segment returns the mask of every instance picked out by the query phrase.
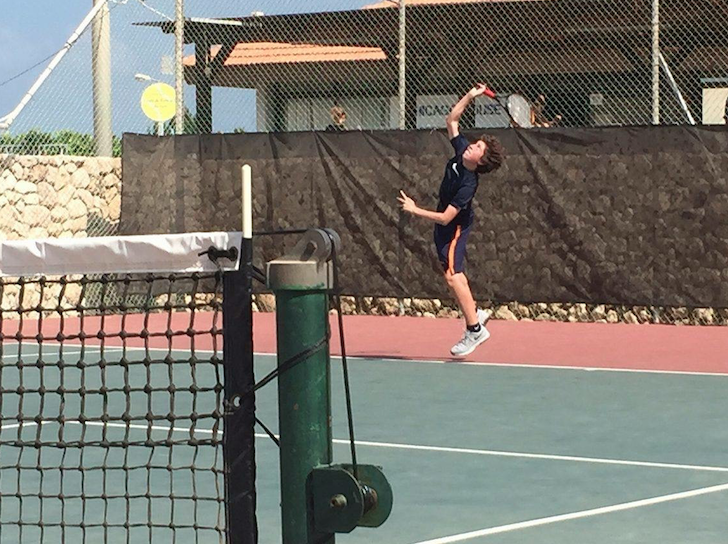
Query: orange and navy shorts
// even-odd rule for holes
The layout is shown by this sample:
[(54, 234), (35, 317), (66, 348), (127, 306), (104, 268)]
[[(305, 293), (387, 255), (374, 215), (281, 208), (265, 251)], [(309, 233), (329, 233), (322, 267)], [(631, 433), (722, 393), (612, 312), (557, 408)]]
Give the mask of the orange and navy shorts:
[(443, 267), (443, 271), (453, 274), (464, 272), (464, 263), (466, 255), (466, 242), (472, 226), (463, 227), (459, 225), (452, 227), (442, 227), (438, 225), (434, 231), (434, 237), (438, 258)]

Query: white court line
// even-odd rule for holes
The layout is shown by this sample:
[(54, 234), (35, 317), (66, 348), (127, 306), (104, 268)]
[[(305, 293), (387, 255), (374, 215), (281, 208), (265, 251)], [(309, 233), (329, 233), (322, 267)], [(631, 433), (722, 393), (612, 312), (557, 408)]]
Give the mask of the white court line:
[[(728, 490), (728, 483), (713, 486), (644, 499), (597, 508), (509, 524), (418, 542), (414, 544), (450, 544), (496, 534), (510, 532), (550, 524), (601, 515), (690, 498), (724, 491)], [(87, 422), (86, 425), (116, 427), (146, 430), (151, 427), (143, 425), (134, 425), (94, 422)], [(694, 470), (711, 470), (719, 467), (693, 467), (685, 465), (667, 465), (651, 463), (647, 465), (674, 468), (690, 468)], [(189, 432), (190, 429), (171, 427), (151, 426), (152, 430), (180, 432)], [(425, 449), (438, 451), (444, 449), (420, 446), (414, 447), (408, 445), (408, 449)], [(382, 443), (370, 442), (356, 442), (361, 445), (380, 446)], [(205, 429), (195, 429), (196, 432), (212, 434), (213, 430)], [(336, 439), (335, 443), (348, 443), (348, 441)], [(267, 435), (256, 433), (255, 437), (267, 437)], [(18, 425), (10, 425), (2, 428), (14, 428)], [(631, 462), (620, 462), (616, 464), (634, 464)], [(581, 458), (562, 458), (567, 461)], [(385, 447), (394, 447), (403, 445), (388, 445)], [(460, 450), (466, 452), (483, 450)], [(514, 454), (511, 456), (520, 456), (524, 454)], [(80, 425), (80, 422), (68, 422)], [(726, 467), (719, 471), (728, 471)], [(545, 456), (550, 459), (556, 456)], [(635, 463), (641, 466), (645, 463)]]
[[(602, 372), (679, 375), (720, 377), (728, 378), (728, 371), (724, 373), (691, 371), (679, 371), (644, 369), (636, 369), (612, 367), (596, 367), (555, 365), (520, 363), (477, 362), (452, 360), (435, 360), (379, 357), (373, 354), (372, 356), (347, 356), (347, 360), (369, 361), (393, 363), (417, 363), (486, 368), (490, 367), (525, 368), (547, 370), (556, 370)], [(254, 356), (277, 357), (275, 353), (254, 352)], [(341, 356), (331, 356), (331, 359), (341, 359)], [(200, 350), (200, 354), (205, 352)]]
[[(82, 354), (95, 355), (101, 355), (101, 350), (99, 346), (86, 346), (85, 350), (72, 351), (67, 349), (45, 352), (42, 355), (51, 357), (54, 356), (78, 355)], [(2, 356), (2, 360), (16, 360), (20, 357), (21, 359), (25, 357), (37, 357), (41, 355), (39, 352), (27, 352), (23, 351), (22, 353), (6, 354)], [(104, 352), (121, 353), (125, 348), (118, 346), (104, 346)], [(127, 351), (144, 351), (144, 348), (127, 348)], [(157, 348), (159, 349), (151, 349), (148, 351), (169, 351), (165, 349)], [(58, 344), (47, 344), (48, 347), (58, 347)], [(73, 345), (74, 349), (81, 346)], [(171, 350), (174, 351), (189, 351), (187, 350)], [(214, 353), (212, 351), (204, 353)]]
[[(460, 448), (416, 445), (393, 443), (362, 441), (357, 440), (355, 445), (385, 448), (424, 451), (432, 452), (466, 454), (488, 456), (533, 459), (577, 462), (597, 464), (632, 466), (714, 472), (728, 472), (728, 467), (721, 467), (711, 466), (637, 461), (613, 459), (570, 456), (501, 451), (497, 450), (485, 450)], [(335, 439), (334, 443), (350, 444), (348, 440)]]
[[(491, 367), (546, 369), (551, 370), (577, 370), (593, 372), (606, 372), (652, 374), (679, 375), (720, 377), (728, 378), (728, 369), (725, 373), (717, 372), (681, 371), (650, 369), (639, 369), (612, 367), (600, 367), (553, 365), (525, 363), (504, 363), (500, 362), (444, 360), (437, 360), (381, 357), (374, 355), (367, 356), (347, 356), (349, 360), (389, 362), (403, 362), (454, 365), (458, 366)], [(167, 346), (163, 348), (127, 346), (126, 351), (158, 351), (167, 352), (171, 350)], [(196, 349), (195, 354), (213, 354), (222, 355), (222, 347), (216, 351)], [(271, 357), (276, 357), (277, 353), (263, 352), (254, 352), (254, 356)], [(106, 345), (103, 349), (108, 350), (122, 351), (124, 346)], [(87, 351), (94, 349), (100, 353), (100, 346), (91, 344), (86, 346)], [(172, 348), (171, 352), (189, 352), (189, 349)], [(46, 343), (45, 346), (56, 346), (61, 344)], [(70, 347), (81, 347), (77, 344), (66, 344)], [(341, 359), (341, 356), (331, 356), (332, 359)], [(38, 345), (32, 343), (28, 345), (34, 347)]]
[[(85, 425), (89, 426), (108, 427), (125, 429), (144, 430), (152, 430), (156, 431), (185, 433), (189, 434), (191, 428), (169, 427), (154, 425), (150, 426), (146, 425), (117, 423), (91, 422), (86, 422)], [(195, 428), (194, 433), (213, 434), (213, 430), (201, 428)], [(82, 425), (79, 421), (68, 421), (67, 424)], [(222, 430), (218, 430), (217, 433), (222, 435), (223, 434)]]
[(37, 426), (37, 422), (22, 422), (24, 423), (14, 424), (4, 425), (0, 427), (0, 431), (3, 431), (7, 429), (14, 429), (18, 428), (22, 426)]
[(550, 524), (601, 515), (690, 498), (724, 491), (728, 490), (728, 484), (719, 485), (629, 502), (603, 507), (531, 520), (448, 536), (415, 543), (416, 544), (448, 544), (496, 534), (510, 532)]
[[(626, 373), (705, 376), (728, 378), (728, 371), (724, 373), (691, 371), (679, 371), (644, 369), (636, 369), (612, 367), (596, 367), (517, 363), (479, 362), (448, 360), (435, 360), (379, 357), (375, 355), (369, 356), (347, 356), (347, 360), (374, 362), (401, 363), (414, 363), (477, 367), (485, 369), (489, 367), (524, 368), (547, 370), (555, 370)], [(194, 353), (205, 354), (213, 354), (222, 355), (222, 350), (217, 351), (196, 349)], [(277, 357), (277, 353), (261, 352), (254, 352), (255, 357)], [(169, 351), (165, 348), (149, 348), (149, 351)], [(332, 355), (331, 359), (342, 360), (341, 356)], [(146, 348), (129, 347), (129, 350), (142, 350)], [(171, 351), (190, 351), (188, 350), (174, 349)]]
[[(38, 352), (30, 353), (24, 351), (20, 353), (8, 354), (2, 355), (3, 361), (7, 358), (15, 358), (28, 356), (32, 357), (36, 357), (42, 354)], [(77, 355), (83, 353), (80, 351), (69, 351), (63, 350), (61, 355)], [(53, 352), (45, 353), (44, 351), (43, 355), (51, 355), (56, 354), (60, 356), (61, 352), (55, 353), (57, 352)]]
[(15, 353), (17, 354), (6, 354), (1, 357), (3, 361), (7, 360), (11, 360), (26, 357), (36, 357), (40, 354), (36, 353), (23, 353), (19, 354)]
[[(360, 360), (372, 360), (386, 362), (405, 362), (459, 366), (465, 366), (485, 368), (492, 367), (519, 368), (525, 368), (547, 370), (563, 370), (597, 372), (635, 373), (644, 374), (657, 374), (703, 376), (728, 377), (728, 372), (724, 373), (691, 371), (678, 371), (643, 369), (636, 369), (612, 367), (596, 367), (517, 363), (479, 362), (448, 360), (447, 361), (439, 360), (403, 359), (385, 358), (381, 358), (374, 356), (361, 357), (359, 356), (347, 356), (347, 359)], [(263, 355), (274, 356), (275, 354), (258, 353), (257, 355)], [(331, 359), (341, 359), (341, 356), (332, 356)]]
[[(491, 367), (541, 369), (542, 370), (555, 370), (646, 374), (673, 375), (699, 376), (728, 378), (728, 370), (724, 373), (716, 372), (684, 371), (649, 369), (637, 369), (613, 367), (598, 367), (554, 365), (522, 363), (477, 362), (452, 360), (436, 360), (380, 357), (375, 355), (369, 356), (348, 356), (347, 360), (359, 361), (397, 363), (413, 363), (432, 364), (486, 368)], [(156, 351), (169, 352), (169, 348), (148, 348), (127, 346), (126, 351)], [(223, 356), (222, 348), (216, 351), (210, 350), (195, 349), (195, 354)], [(254, 352), (255, 357), (277, 357), (277, 353), (261, 352)], [(105, 346), (105, 350), (124, 350), (122, 346)], [(172, 348), (171, 352), (189, 352), (189, 349)], [(96, 345), (88, 345), (87, 351), (94, 347), (100, 353), (100, 347)], [(341, 356), (331, 356), (331, 359), (341, 360)]]
[[(708, 472), (723, 472), (728, 473), (728, 467), (721, 467), (705, 465), (694, 465), (652, 462), (556, 455), (501, 451), (417, 445), (356, 440), (355, 444), (359, 446), (409, 450), (444, 453), (450, 453), (515, 458), (577, 462), (597, 464), (685, 470)], [(87, 422), (88, 426), (110, 427), (123, 429), (150, 430), (168, 432), (190, 433), (190, 428), (171, 427), (167, 426), (117, 423)], [(213, 430), (195, 427), (194, 431), (204, 434), (212, 434)], [(343, 439), (333, 439), (333, 443), (348, 445), (350, 441)], [(255, 438), (268, 438), (268, 434), (256, 433)], [(77, 421), (67, 421), (68, 424), (82, 425)], [(223, 434), (222, 429), (218, 433)]]
[[(701, 376), (707, 376), (728, 378), (728, 371), (724, 373), (691, 371), (679, 371), (644, 369), (636, 369), (612, 367), (597, 367), (554, 365), (519, 363), (479, 362), (450, 360), (436, 360), (380, 357), (375, 355), (368, 356), (347, 356), (347, 360), (374, 362), (401, 363), (417, 363), (475, 367), (484, 369), (490, 367), (523, 368), (550, 370), (631, 373)], [(277, 357), (277, 353), (263, 352), (254, 352), (255, 357)], [(194, 353), (205, 354), (215, 354), (222, 355), (222, 350), (215, 351), (197, 349)], [(149, 348), (149, 351), (169, 351), (165, 348)], [(331, 359), (341, 360), (342, 356), (332, 355)], [(145, 348), (130, 347), (129, 350), (144, 350)], [(186, 350), (174, 349), (171, 351), (188, 351)]]

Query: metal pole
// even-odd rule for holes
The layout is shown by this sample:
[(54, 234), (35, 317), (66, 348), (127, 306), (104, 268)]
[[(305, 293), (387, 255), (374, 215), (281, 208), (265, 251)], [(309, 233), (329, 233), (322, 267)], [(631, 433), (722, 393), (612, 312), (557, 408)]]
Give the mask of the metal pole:
[(652, 122), (655, 126), (660, 124), (660, 92), (659, 88), (660, 82), (660, 47), (659, 34), (660, 30), (659, 17), (659, 0), (653, 0), (652, 5)]
[[(326, 347), (278, 377), (280, 449), (282, 544), (299, 544), (319, 542), (333, 544), (334, 537), (320, 541), (321, 535), (316, 535), (308, 520), (306, 482), (312, 468), (332, 463), (330, 415), (330, 365), (328, 349)], [(327, 334), (327, 293), (320, 290), (286, 290), (276, 290), (277, 351), (279, 364), (315, 344)]]
[(199, 76), (196, 83), (196, 128), (198, 133), (207, 134), (212, 132), (212, 84), (210, 67), (211, 59), (211, 46), (207, 37), (202, 36), (195, 43), (195, 55)]
[(184, 47), (184, 0), (176, 0), (175, 35), (175, 83), (176, 99), (175, 122), (175, 134), (183, 134), (184, 130), (185, 111), (184, 92), (184, 67), (183, 63)]
[(111, 82), (110, 15), (107, 0), (93, 0), (94, 6), (100, 3), (104, 4), (92, 22), (92, 61), (94, 108), (94, 128), (95, 148), (97, 156), (113, 156)]
[(406, 0), (400, 0), (399, 4), (399, 129), (403, 131), (406, 127)]
[[(310, 254), (308, 249), (320, 247), (312, 238), (304, 237), (291, 253), (268, 263), (267, 278), (269, 288), (276, 294), (277, 349), (279, 370), (278, 381), (282, 538), (282, 544), (334, 544), (334, 534), (316, 532), (309, 510), (309, 478), (313, 468), (332, 464), (331, 404), (330, 393), (330, 363), (328, 339), (328, 291), (332, 274), (331, 262), (319, 259), (324, 255)], [(293, 366), (285, 367), (298, 356), (306, 357)]]
[(243, 234), (241, 245), (240, 270), (225, 273), (223, 277), (223, 331), (223, 354), (226, 404), (235, 406), (236, 398), (241, 400), (237, 409), (225, 411), (224, 453), (225, 471), (226, 521), (227, 537), (226, 544), (256, 544), (259, 537), (256, 519), (257, 496), (256, 491), (255, 436), (255, 394), (249, 394), (254, 385), (253, 344), (252, 282), (253, 254), (251, 188), (251, 166), (245, 165), (242, 170), (243, 180), (242, 188)]

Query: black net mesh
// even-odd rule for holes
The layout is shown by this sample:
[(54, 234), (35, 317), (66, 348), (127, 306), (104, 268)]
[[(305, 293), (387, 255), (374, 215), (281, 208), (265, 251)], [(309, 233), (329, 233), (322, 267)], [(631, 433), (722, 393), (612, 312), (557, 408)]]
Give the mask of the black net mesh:
[(77, 542), (211, 543), (225, 541), (224, 468), (223, 454), (222, 274), (208, 274), (80, 277), (0, 278), (0, 544)]

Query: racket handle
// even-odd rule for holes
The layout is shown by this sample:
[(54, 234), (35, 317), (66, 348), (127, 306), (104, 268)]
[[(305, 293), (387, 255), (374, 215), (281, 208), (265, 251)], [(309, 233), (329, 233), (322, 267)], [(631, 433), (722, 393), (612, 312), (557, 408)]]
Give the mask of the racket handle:
[(486, 89), (484, 92), (485, 95), (489, 97), (494, 99), (496, 98), (496, 94), (495, 91), (489, 88), (486, 88)]

